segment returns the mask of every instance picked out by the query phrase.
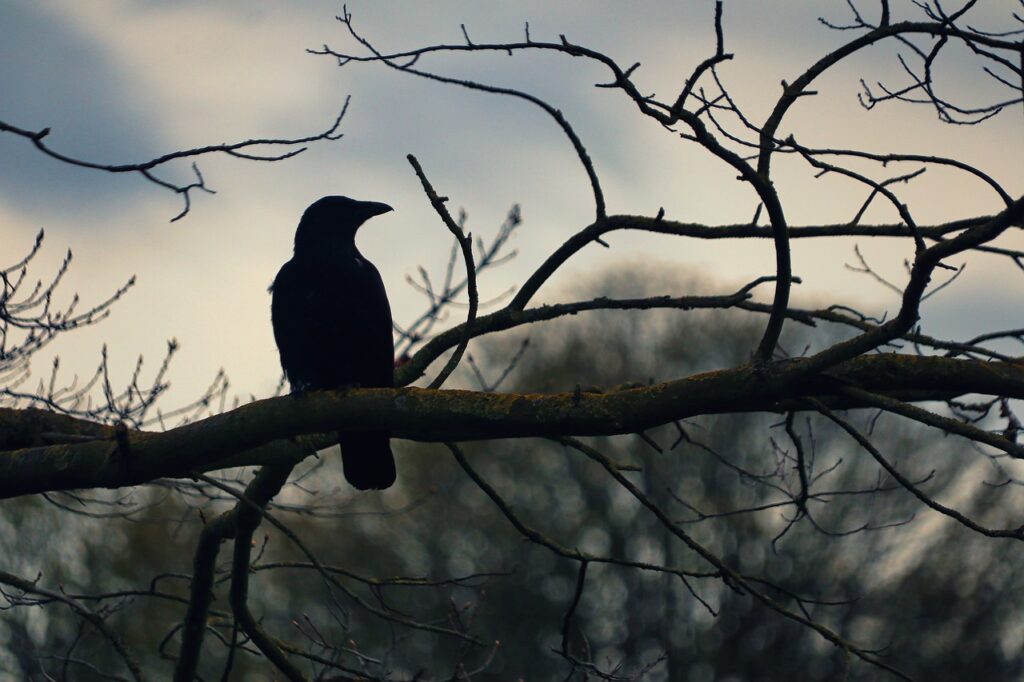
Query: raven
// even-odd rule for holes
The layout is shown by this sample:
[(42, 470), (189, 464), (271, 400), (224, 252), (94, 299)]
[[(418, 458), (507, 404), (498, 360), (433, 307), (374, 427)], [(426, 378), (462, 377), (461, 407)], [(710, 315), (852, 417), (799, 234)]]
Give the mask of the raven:
[[(343, 196), (327, 196), (307, 207), (296, 230), (293, 257), (281, 267), (272, 286), (272, 325), (283, 368), (294, 394), (313, 389), (336, 389), (346, 387), (392, 387), (394, 363), (392, 320), (386, 291), (377, 269), (360, 254), (355, 244), (355, 232), (369, 218), (394, 210), (384, 203), (354, 200)], [(395, 483), (396, 471), (387, 431), (339, 432), (345, 478), (357, 489), (384, 489)]]

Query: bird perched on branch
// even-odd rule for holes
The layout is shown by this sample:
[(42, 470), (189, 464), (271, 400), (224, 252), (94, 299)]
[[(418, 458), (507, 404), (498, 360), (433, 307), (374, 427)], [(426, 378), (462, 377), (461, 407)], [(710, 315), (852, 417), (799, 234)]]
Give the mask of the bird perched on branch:
[[(307, 207), (296, 230), (293, 258), (283, 265), (272, 284), (272, 323), (282, 365), (294, 394), (316, 389), (337, 389), (347, 387), (393, 387), (394, 360), (391, 313), (386, 291), (377, 269), (359, 253), (354, 241), (357, 230), (369, 218), (394, 210), (384, 203), (354, 200), (343, 196), (327, 196)], [(359, 490), (387, 488), (395, 482), (396, 472), (387, 431), (352, 431), (339, 433), (345, 478)]]

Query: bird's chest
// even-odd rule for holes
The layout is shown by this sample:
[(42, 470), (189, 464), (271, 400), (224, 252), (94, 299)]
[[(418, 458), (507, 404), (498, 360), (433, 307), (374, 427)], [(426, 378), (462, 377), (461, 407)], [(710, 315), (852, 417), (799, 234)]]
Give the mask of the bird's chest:
[(393, 346), (390, 310), (382, 280), (374, 267), (363, 259), (313, 261), (305, 259), (287, 263), (275, 282), (272, 306), (272, 320), (284, 367), (293, 386), (332, 387), (351, 384), (366, 386), (390, 386), (393, 374)]
[(302, 314), (313, 324), (322, 321), (333, 327), (354, 325), (373, 328), (384, 327), (390, 332), (391, 320), (388, 302), (381, 278), (374, 267), (364, 259), (358, 258), (340, 264), (336, 267), (324, 267), (310, 273), (303, 283), (298, 297), (301, 301)]

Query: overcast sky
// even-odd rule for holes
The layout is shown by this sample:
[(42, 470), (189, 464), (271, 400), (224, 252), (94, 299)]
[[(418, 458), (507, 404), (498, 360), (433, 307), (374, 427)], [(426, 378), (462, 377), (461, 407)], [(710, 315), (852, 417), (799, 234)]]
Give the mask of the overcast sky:
[[(467, 210), (474, 234), (490, 237), (512, 204), (521, 203), (524, 223), (513, 243), (519, 257), (481, 282), (484, 298), (510, 288), (594, 214), (588, 183), (566, 139), (545, 113), (523, 102), (424, 81), (374, 65), (347, 65), (305, 53), (306, 48), (355, 49), (336, 17), (341, 3), (323, 1), (237, 0), (214, 3), (131, 0), (50, 1), (4, 0), (0, 5), (0, 119), (25, 128), (52, 128), (48, 143), (64, 153), (109, 163), (139, 161), (173, 150), (254, 137), (302, 136), (326, 128), (351, 94), (343, 140), (318, 144), (297, 158), (269, 165), (211, 156), (198, 162), (216, 195), (198, 195), (186, 219), (168, 222), (181, 208), (179, 198), (140, 179), (72, 168), (43, 157), (22, 139), (0, 134), (0, 266), (19, 259), (42, 227), (48, 240), (32, 274), (44, 279), (70, 246), (76, 257), (64, 290), (97, 302), (135, 273), (139, 282), (105, 322), (54, 344), (69, 372), (90, 373), (106, 341), (115, 371), (126, 377), (140, 352), (155, 366), (169, 337), (180, 340), (171, 404), (196, 394), (224, 366), (240, 395), (267, 396), (281, 376), (270, 325), (267, 287), (290, 252), (295, 225), (304, 208), (322, 195), (337, 194), (389, 202), (397, 211), (375, 220), (360, 233), (360, 248), (382, 271), (398, 322), (414, 317), (424, 302), (403, 280), (421, 265), (439, 274), (451, 242), (426, 200), (404, 156), (416, 154), (439, 192)], [(719, 225), (750, 220), (757, 201), (724, 165), (640, 115), (620, 92), (592, 87), (608, 76), (588, 62), (550, 55), (461, 55), (420, 62), (422, 67), (534, 92), (565, 112), (587, 146), (602, 177), (610, 212), (653, 214), (663, 205), (671, 219)], [(461, 23), (475, 42), (520, 40), (527, 20), (534, 40), (568, 39), (604, 51), (625, 66), (641, 61), (636, 77), (641, 89), (670, 98), (698, 62), (713, 51), (713, 2), (353, 2), (347, 4), (358, 28), (385, 51), (462, 40)], [(1018, 196), (1024, 184), (1024, 137), (1019, 107), (979, 127), (943, 126), (929, 108), (891, 105), (864, 112), (856, 102), (859, 78), (903, 84), (894, 46), (866, 50), (819, 81), (817, 96), (800, 101), (782, 127), (806, 144), (948, 155), (979, 165)], [(725, 0), (725, 47), (737, 56), (720, 73), (752, 120), (763, 121), (781, 87), (849, 35), (821, 26), (819, 12), (839, 22), (849, 18), (845, 2)], [(659, 261), (724, 290), (774, 269), (771, 242), (710, 243), (618, 232), (608, 239), (613, 249), (588, 248), (542, 291), (541, 300), (555, 300), (561, 288), (611, 263)], [(960, 282), (925, 308), (924, 330), (949, 336), (1020, 324), (1019, 274), (1005, 258), (973, 258)], [(797, 243), (793, 262), (803, 300), (847, 303), (880, 311), (899, 303), (884, 287), (846, 271), (854, 241)], [(861, 188), (841, 179), (814, 180), (802, 164), (783, 159), (774, 172), (791, 225), (849, 221), (865, 195)], [(903, 194), (921, 225), (999, 210), (996, 195), (979, 183), (956, 173), (930, 170)], [(987, 98), (995, 92), (968, 55), (955, 51), (940, 67), (943, 88), (966, 98)], [(879, 269), (899, 283), (913, 244), (908, 239), (860, 244)], [(980, 28), (999, 29), (1014, 0), (989, 0), (971, 22)], [(895, 222), (895, 211), (881, 204), (867, 216), (873, 222)], [(190, 171), (186, 163), (160, 172), (183, 181)], [(909, 2), (895, 2), (900, 16), (916, 11)], [(1024, 247), (1019, 230), (1003, 244)], [(859, 2), (873, 16), (875, 3)]]

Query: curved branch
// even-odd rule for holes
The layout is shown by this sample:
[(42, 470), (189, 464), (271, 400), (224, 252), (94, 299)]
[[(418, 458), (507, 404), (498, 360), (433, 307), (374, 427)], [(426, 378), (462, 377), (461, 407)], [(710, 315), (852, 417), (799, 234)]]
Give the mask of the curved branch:
[(1011, 226), (1020, 224), (1024, 217), (1024, 197), (1021, 197), (1005, 210), (988, 221), (962, 232), (955, 237), (938, 243), (916, 254), (909, 281), (904, 289), (900, 310), (893, 319), (857, 337), (834, 345), (805, 360), (804, 372), (821, 372), (833, 364), (845, 361), (876, 348), (907, 333), (919, 319), (919, 307), (934, 270), (943, 259), (975, 248), (997, 237)]
[(908, 34), (922, 34), (943, 37), (955, 37), (969, 43), (973, 42), (993, 48), (1019, 52), (1023, 49), (1018, 43), (971, 31), (965, 31), (946, 23), (914, 22), (906, 21), (893, 24), (887, 22), (849, 42), (821, 58), (791, 83), (784, 83), (784, 91), (761, 130), (761, 149), (758, 159), (758, 173), (767, 179), (770, 173), (771, 156), (775, 149), (776, 133), (785, 115), (793, 104), (807, 93), (807, 86), (831, 67), (856, 52), (886, 38)]
[(182, 641), (174, 676), (175, 682), (193, 682), (200, 658), (202, 645), (207, 627), (207, 618), (213, 599), (214, 574), (217, 556), (222, 542), (235, 536), (236, 524), (236, 509), (218, 516), (214, 521), (204, 526), (197, 544), (193, 561), (193, 572), (187, 609), (181, 632)]
[(189, 184), (177, 184), (160, 178), (151, 173), (155, 169), (175, 160), (190, 159), (218, 152), (248, 160), (273, 162), (293, 157), (305, 151), (305, 146), (279, 154), (260, 155), (249, 152), (251, 148), (265, 146), (296, 146), (319, 141), (340, 139), (342, 135), (337, 132), (348, 107), (350, 98), (346, 98), (344, 105), (333, 123), (323, 132), (299, 138), (256, 138), (234, 143), (224, 143), (171, 152), (143, 162), (122, 164), (106, 164), (67, 155), (52, 148), (44, 141), (51, 131), (48, 127), (34, 132), (0, 120), (0, 133), (9, 133), (29, 140), (43, 154), (70, 165), (113, 173), (139, 173), (149, 181), (183, 196), (184, 209), (170, 221), (175, 222), (187, 214), (191, 206), (190, 191), (197, 189), (211, 193), (197, 167), (193, 164), (192, 168), (196, 175), (196, 181)]
[[(259, 513), (261, 518), (266, 520), (292, 542), (309, 561), (308, 565), (315, 569), (327, 583), (340, 590), (362, 608), (377, 617), (393, 623), (437, 634), (459, 638), (466, 642), (480, 646), (484, 643), (473, 636), (460, 631), (429, 623), (419, 622), (402, 616), (392, 611), (375, 607), (343, 584), (333, 574), (338, 572), (323, 564), (296, 533), (269, 512), (264, 505), (260, 505), (248, 498), (247, 493), (238, 491), (231, 487), (212, 478), (200, 474), (196, 476), (204, 482), (229, 494)], [(250, 567), (250, 572), (256, 572), (256, 568)], [(350, 572), (346, 577), (353, 577)], [(272, 465), (263, 469), (271, 469)]]
[[(262, 517), (260, 513), (286, 482), (294, 464), (264, 466), (248, 485), (233, 509), (222, 514), (203, 528), (195, 551), (188, 607), (182, 627), (182, 641), (174, 678), (175, 682), (193, 682), (200, 657), (202, 644), (207, 627), (207, 618), (213, 598), (213, 591), (215, 566), (220, 544), (226, 540), (236, 538), (241, 523), (249, 524), (255, 529)], [(253, 533), (249, 530), (249, 539)], [(257, 514), (254, 521), (253, 512)]]
[[(393, 69), (438, 82), (456, 85), (469, 89), (519, 98), (536, 105), (552, 117), (571, 143), (588, 177), (593, 193), (596, 210), (597, 220), (603, 219), (606, 214), (605, 198), (593, 162), (579, 137), (562, 112), (538, 97), (515, 89), (493, 86), (473, 81), (449, 77), (412, 68), (415, 58), (403, 65), (396, 63), (394, 58), (382, 54), (365, 38), (356, 32), (351, 20), (351, 15), (346, 11), (345, 15), (336, 18), (344, 24), (355, 39), (374, 55), (364, 61), (381, 62)], [(338, 58), (340, 65), (355, 60), (353, 57), (335, 52), (324, 46), (323, 50), (308, 50), (313, 54), (330, 55)]]
[(852, 387), (843, 387), (840, 393), (866, 405), (872, 405), (884, 410), (950, 433), (996, 448), (1016, 458), (1024, 459), (1024, 446), (998, 434), (989, 432), (968, 423), (942, 416), (907, 403), (885, 396)]
[(928, 507), (954, 520), (971, 530), (991, 538), (1004, 538), (1024, 540), (1024, 524), (1016, 528), (1008, 529), (993, 529), (982, 526), (956, 510), (941, 504), (923, 493), (920, 489), (898, 471), (864, 435), (847, 421), (836, 414), (818, 401), (809, 398), (808, 403), (846, 432), (879, 463), (879, 465), (903, 487)]
[(452, 218), (444, 204), (448, 197), (439, 197), (425, 175), (419, 161), (410, 153), (407, 158), (417, 174), (432, 205), (460, 246), (466, 269), (466, 277), (469, 299), (469, 308), (466, 321), (463, 326), (465, 331), (454, 352), (438, 376), (430, 383), (429, 388), (436, 389), (441, 387), (444, 382), (457, 367), (468, 345), (476, 318), (479, 303), (476, 279), (476, 270), (472, 250), (472, 241), (471, 234), (465, 234), (462, 228)]
[(724, 308), (736, 306), (750, 298), (750, 290), (756, 285), (773, 278), (761, 278), (733, 294), (717, 296), (688, 296), (678, 297), (660, 296), (635, 299), (618, 299), (598, 298), (593, 300), (540, 306), (522, 311), (506, 308), (476, 319), (472, 325), (462, 324), (440, 333), (418, 351), (409, 362), (397, 369), (395, 385), (407, 385), (421, 377), (429, 365), (451, 347), (464, 340), (533, 323), (550, 320), (587, 311), (602, 310), (691, 309)]
[[(820, 360), (815, 356), (783, 362), (768, 375), (751, 366), (708, 372), (649, 386), (614, 390), (605, 393), (509, 394), (411, 388), (320, 391), (255, 401), (232, 410), (163, 432), (126, 431), (124, 440), (131, 447), (120, 448), (117, 439), (23, 449), (0, 454), (0, 498), (57, 490), (134, 485), (165, 477), (188, 477), (195, 471), (250, 464), (241, 453), (254, 448), (263, 461), (292, 461), (306, 452), (288, 439), (299, 434), (320, 434), (337, 430), (388, 430), (396, 437), (424, 441), (449, 441), (538, 436), (628, 434), (696, 415), (798, 409), (800, 398), (819, 397), (836, 406), (857, 407), (855, 402), (836, 394), (836, 380), (907, 400), (947, 399), (970, 392), (1024, 399), (1024, 364), (891, 354), (859, 357), (832, 368), (827, 378), (811, 375)], [(15, 419), (18, 410), (0, 410)]]
[[(773, 238), (773, 229), (769, 226), (759, 226), (748, 223), (715, 226), (667, 220), (663, 217), (654, 217), (630, 215), (614, 215), (601, 222), (593, 223), (573, 235), (549, 256), (522, 285), (507, 307), (511, 310), (522, 310), (549, 278), (573, 255), (610, 232), (618, 230), (638, 230), (661, 234), (710, 239)], [(843, 224), (789, 227), (789, 239), (852, 236), (877, 237), (906, 237), (907, 227), (900, 224), (876, 225)], [(926, 240), (941, 240), (947, 235), (977, 226), (991, 220), (995, 216), (980, 216), (932, 226), (921, 226), (917, 229)]]
[[(248, 607), (248, 586), (253, 533), (262, 521), (262, 506), (257, 501), (242, 497), (236, 509), (236, 535), (233, 546), (232, 577), (229, 600), (238, 625), (266, 657), (283, 675), (294, 682), (304, 682), (307, 678), (295, 667), (252, 615)], [(259, 479), (268, 500), (278, 493), (291, 473), (293, 465), (269, 465), (260, 471)]]

